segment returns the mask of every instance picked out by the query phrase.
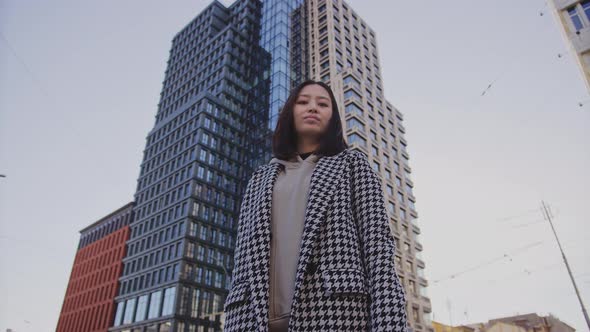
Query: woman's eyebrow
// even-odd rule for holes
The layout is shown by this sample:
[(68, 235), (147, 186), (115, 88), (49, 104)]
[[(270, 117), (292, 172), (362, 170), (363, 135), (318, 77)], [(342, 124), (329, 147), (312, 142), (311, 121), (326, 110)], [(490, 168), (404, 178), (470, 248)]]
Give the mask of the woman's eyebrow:
[[(321, 99), (331, 100), (328, 98), (323, 96), (319, 96), (316, 98)], [(310, 96), (306, 94), (302, 94), (299, 96), (306, 97), (310, 97)]]

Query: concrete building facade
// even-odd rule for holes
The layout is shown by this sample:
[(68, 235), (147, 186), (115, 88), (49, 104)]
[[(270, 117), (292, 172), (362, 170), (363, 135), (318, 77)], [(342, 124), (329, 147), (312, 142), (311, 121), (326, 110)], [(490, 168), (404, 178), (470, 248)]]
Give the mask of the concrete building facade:
[(553, 8), (552, 8), (560, 29), (572, 55), (575, 58), (588, 91), (590, 94), (590, 0), (550, 0), (549, 3)]
[(483, 323), (477, 323), (455, 326), (446, 325), (439, 322), (433, 322), (434, 331), (437, 332), (575, 332), (574, 328), (563, 322), (553, 315), (543, 316), (533, 313), (492, 319)]
[(386, 100), (384, 94), (379, 55), (375, 33), (365, 21), (348, 5), (343, 1), (337, 0), (309, 0), (305, 2), (307, 18), (307, 54), (311, 78), (328, 83), (334, 91), (340, 108), (347, 141), (354, 148), (366, 154), (374, 169), (382, 178), (386, 203), (390, 218), (390, 228), (398, 244), (397, 253), (395, 258), (400, 278), (406, 289), (408, 305), (407, 310), (409, 324), (414, 331), (432, 331), (431, 318), (432, 307), (427, 292), (428, 283), (424, 274), (425, 264), (421, 255), (423, 248), (419, 238), (421, 230), (417, 221), (418, 215), (415, 205), (416, 199), (413, 193), (413, 185), (402, 113)]

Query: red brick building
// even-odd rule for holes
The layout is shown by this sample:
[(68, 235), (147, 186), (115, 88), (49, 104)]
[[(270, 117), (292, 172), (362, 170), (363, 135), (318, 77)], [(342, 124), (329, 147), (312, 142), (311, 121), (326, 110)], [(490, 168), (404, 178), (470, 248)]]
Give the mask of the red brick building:
[(114, 298), (117, 294), (118, 280), (122, 271), (122, 260), (125, 256), (126, 242), (129, 238), (130, 226), (133, 216), (133, 202), (131, 202), (89, 226), (80, 231), (80, 240), (70, 276), (56, 331), (61, 332), (106, 332), (112, 324), (114, 317)]

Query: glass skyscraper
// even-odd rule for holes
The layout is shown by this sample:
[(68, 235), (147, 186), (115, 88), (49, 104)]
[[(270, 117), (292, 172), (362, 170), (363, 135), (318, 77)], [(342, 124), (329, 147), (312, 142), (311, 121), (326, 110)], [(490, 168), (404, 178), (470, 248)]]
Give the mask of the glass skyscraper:
[(240, 200), (248, 177), (255, 165), (256, 157), (266, 150), (260, 143), (268, 133), (268, 128), (261, 125), (268, 117), (270, 55), (260, 46), (262, 3), (255, 0), (242, 0), (227, 8), (215, 0), (173, 38), (154, 127), (148, 134), (135, 197), (135, 218), (133, 222), (118, 293), (113, 331), (188, 331), (219, 330), (224, 299), (231, 284), (230, 279)]
[(432, 331), (430, 320), (430, 301), (427, 296), (418, 223), (402, 113), (384, 98), (375, 32), (342, 0), (237, 0), (228, 8), (215, 0), (173, 38), (154, 127), (148, 134), (135, 197), (134, 216), (120, 284), (113, 327), (108, 330), (121, 332), (170, 331), (188, 332), (221, 330), (223, 323), (223, 302), (230, 288), (239, 209), (245, 184), (256, 167), (269, 161), (271, 156), (271, 136), (279, 113), (293, 86), (308, 78), (325, 81), (332, 87), (336, 96), (347, 140), (351, 146), (367, 155), (375, 170), (382, 178), (392, 233), (398, 244), (395, 260), (408, 297), (408, 321), (414, 331)]

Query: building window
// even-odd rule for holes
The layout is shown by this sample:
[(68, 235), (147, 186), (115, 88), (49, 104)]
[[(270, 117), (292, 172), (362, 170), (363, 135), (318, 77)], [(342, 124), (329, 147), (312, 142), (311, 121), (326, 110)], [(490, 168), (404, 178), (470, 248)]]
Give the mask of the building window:
[(174, 307), (175, 291), (176, 287), (173, 287), (165, 289), (163, 306), (162, 309), (162, 314), (163, 316), (172, 314), (173, 312)]
[(205, 273), (205, 282), (207, 285), (211, 285), (212, 281), (211, 279), (212, 273), (212, 271), (208, 269), (207, 269)]
[(590, 21), (590, 1), (588, 0), (581, 2), (581, 5), (588, 20), (589, 19)]
[(362, 102), (361, 96), (353, 90), (346, 90), (344, 94), (345, 99), (351, 99), (356, 100), (360, 102)]
[(145, 320), (147, 311), (148, 297), (148, 295), (144, 295), (139, 298), (137, 308), (136, 319), (134, 320), (138, 321), (142, 321)]
[(121, 301), (123, 302), (119, 302), (117, 306), (116, 314), (114, 322), (114, 326), (118, 326), (121, 325), (121, 320), (123, 316), (124, 308), (125, 301)]
[(405, 261), (406, 265), (406, 271), (410, 273), (414, 272), (413, 271), (413, 265), (411, 261)]
[(216, 273), (215, 278), (215, 287), (221, 288), (222, 286), (222, 279), (223, 275), (219, 273)]
[(343, 81), (345, 85), (351, 84), (353, 86), (360, 89), (360, 82), (354, 78), (354, 77), (349, 75), (350, 76), (346, 76)]
[(357, 143), (362, 146), (366, 146), (366, 140), (362, 137), (359, 135), (355, 133), (354, 133), (347, 136), (348, 138), (349, 143), (353, 144), (356, 143)]
[(412, 314), (415, 322), (421, 323), (420, 322), (420, 317), (418, 309), (414, 307), (412, 307)]
[(123, 324), (128, 324), (133, 322), (133, 316), (135, 309), (136, 298), (131, 299), (127, 300), (123, 322)]
[(391, 195), (389, 196), (393, 195), (393, 188), (389, 185), (387, 185), (387, 191), (388, 195)]
[(577, 11), (576, 6), (572, 6), (572, 7), (568, 9), (568, 13), (576, 31), (580, 30), (583, 28), (583, 24), (581, 19)]
[(372, 166), (373, 170), (378, 173), (380, 172), (380, 164), (378, 162), (374, 161), (373, 160)]
[(162, 292), (161, 290), (155, 292), (151, 294), (150, 301), (150, 305), (148, 315), (148, 319), (159, 317), (161, 297)]
[(358, 119), (354, 118), (351, 118), (346, 121), (347, 125), (347, 128), (350, 129), (357, 128), (362, 131), (364, 129), (364, 125)]
[(374, 146), (372, 146), (372, 155), (376, 157), (378, 157), (378, 149)]
[(200, 290), (198, 289), (194, 289), (192, 290), (191, 307), (191, 317), (196, 318), (198, 317), (198, 299), (199, 301)]
[(361, 117), (363, 116), (363, 112), (356, 104), (352, 103), (351, 103), (347, 105), (346, 104), (345, 111), (346, 113), (350, 113), (355, 114)]
[(395, 214), (395, 204), (392, 202), (388, 202), (388, 205), (389, 211), (392, 215)]
[(417, 291), (416, 290), (416, 285), (415, 281), (411, 280), (410, 279), (409, 284), (410, 292), (414, 295), (416, 295)]

